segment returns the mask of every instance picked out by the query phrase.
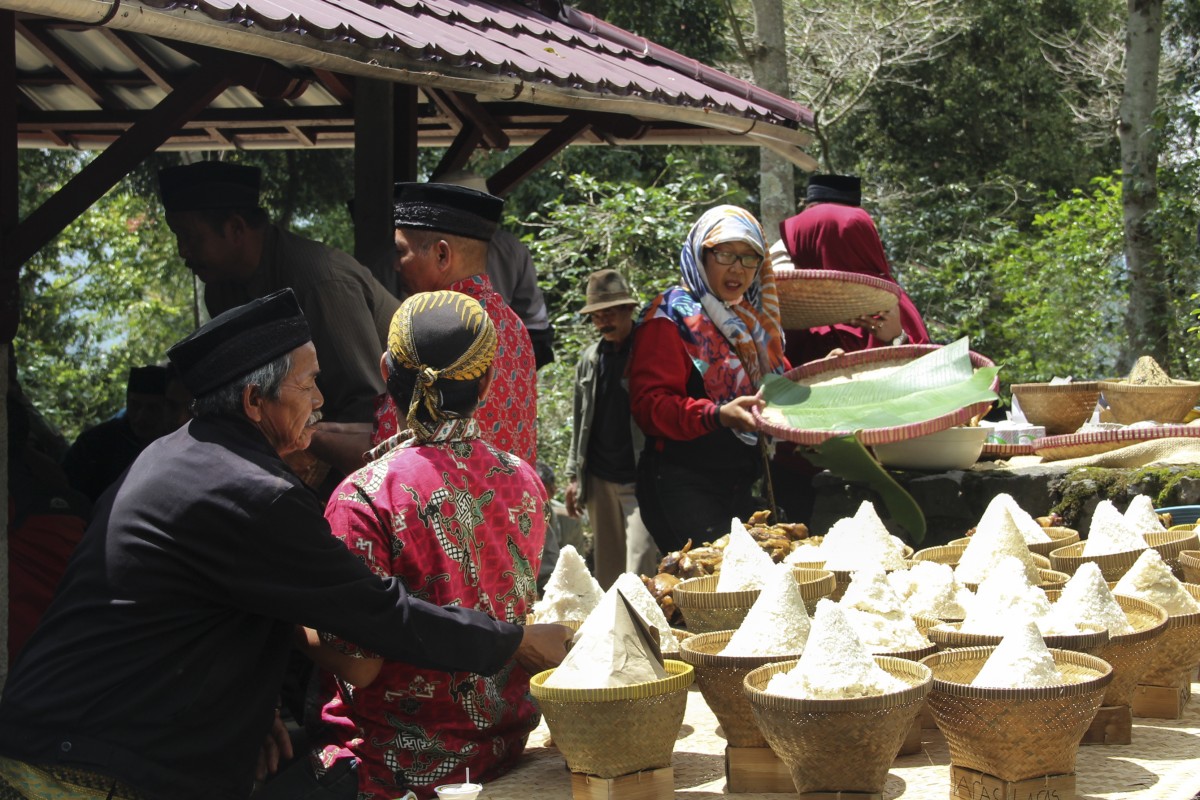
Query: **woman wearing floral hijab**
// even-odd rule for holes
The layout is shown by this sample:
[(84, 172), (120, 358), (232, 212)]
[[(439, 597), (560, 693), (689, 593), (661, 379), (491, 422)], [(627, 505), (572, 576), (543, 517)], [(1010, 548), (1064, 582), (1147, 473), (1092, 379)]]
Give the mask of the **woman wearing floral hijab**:
[(647, 442), (638, 467), (637, 496), (642, 518), (663, 553), (679, 549), (689, 538), (697, 542), (728, 533), (731, 517), (745, 518), (753, 509), (752, 486), (761, 474), (762, 461), (751, 410), (762, 404), (756, 395), (764, 375), (783, 372), (787, 368), (776, 288), (762, 228), (752, 214), (736, 206), (722, 205), (707, 211), (693, 226), (680, 254), (682, 284), (659, 295), (649, 304), (636, 330), (629, 369), (631, 411)]

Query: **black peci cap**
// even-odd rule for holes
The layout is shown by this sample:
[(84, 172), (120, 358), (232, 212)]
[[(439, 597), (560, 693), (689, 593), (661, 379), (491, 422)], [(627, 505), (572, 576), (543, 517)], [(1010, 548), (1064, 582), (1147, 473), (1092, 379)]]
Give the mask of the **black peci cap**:
[(214, 318), (168, 350), (168, 358), (178, 368), (181, 380), (196, 398), (222, 387), (306, 343), (311, 341), (309, 326), (291, 289), (285, 289), (229, 310)]
[(251, 208), (258, 207), (262, 173), (259, 168), (210, 160), (162, 169), (159, 173), (160, 196), (164, 207), (168, 213), (206, 210)]
[(394, 224), (396, 228), (406, 228), (432, 230), (489, 242), (497, 229), (501, 218), (504, 200), (496, 196), (457, 185), (436, 183), (405, 183), (394, 184)]
[(825, 174), (813, 174), (808, 181), (806, 195), (806, 201), (827, 202), (832, 202), (855, 206), (861, 206), (861, 179), (856, 176)]

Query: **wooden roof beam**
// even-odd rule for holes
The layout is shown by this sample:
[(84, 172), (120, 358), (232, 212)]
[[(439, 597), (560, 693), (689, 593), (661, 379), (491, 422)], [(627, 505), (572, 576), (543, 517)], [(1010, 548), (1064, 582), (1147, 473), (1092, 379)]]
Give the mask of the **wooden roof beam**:
[(472, 124), (463, 127), (456, 136), (433, 172), (434, 176), (462, 169), (466, 166), (471, 156), (482, 140), (482, 132)]
[(488, 179), (489, 191), (498, 196), (504, 196), (542, 166), (547, 161), (580, 136), (589, 130), (592, 124), (585, 115), (575, 114), (569, 116), (552, 128), (535, 143), (509, 162)]
[(64, 186), (21, 222), (6, 240), (5, 257), (18, 265), (23, 264), (96, 201), (139, 163), (166, 141), (192, 116), (209, 104), (232, 84), (236, 61), (231, 59), (199, 69), (75, 176)]
[(425, 93), (452, 119), (457, 119), (464, 128), (473, 126), (481, 132), (483, 144), (493, 149), (506, 150), (510, 145), (510, 139), (501, 126), (473, 95), (457, 92), (426, 88)]
[(17, 20), (15, 24), (16, 30), (60, 71), (72, 84), (98, 105), (115, 105), (119, 107), (127, 107), (112, 93), (105, 88), (102, 82), (96, 81), (88, 74), (87, 70), (69, 50), (50, 36), (44, 25), (38, 26), (26, 20)]
[(354, 97), (353, 78), (345, 75), (322, 69), (313, 69), (313, 73), (318, 83), (322, 86), (338, 101), (348, 106), (352, 106)]
[(112, 44), (161, 90), (168, 93), (175, 89), (175, 82), (169, 79), (156, 64), (156, 60), (141, 44), (137, 42), (128, 33), (105, 27), (99, 29)]

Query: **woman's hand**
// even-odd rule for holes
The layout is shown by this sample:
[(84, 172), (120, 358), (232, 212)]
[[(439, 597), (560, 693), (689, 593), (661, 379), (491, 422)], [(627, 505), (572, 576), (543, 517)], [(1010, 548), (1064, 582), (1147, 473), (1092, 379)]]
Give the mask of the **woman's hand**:
[(722, 426), (745, 432), (753, 432), (757, 430), (757, 426), (751, 410), (756, 408), (760, 410), (765, 406), (765, 402), (760, 397), (748, 395), (737, 398), (721, 405), (719, 409), (719, 421)]
[(897, 306), (889, 310), (870, 315), (864, 315), (851, 320), (850, 324), (862, 328), (865, 333), (872, 335), (877, 339), (889, 342), (898, 337), (902, 331), (901, 321)]

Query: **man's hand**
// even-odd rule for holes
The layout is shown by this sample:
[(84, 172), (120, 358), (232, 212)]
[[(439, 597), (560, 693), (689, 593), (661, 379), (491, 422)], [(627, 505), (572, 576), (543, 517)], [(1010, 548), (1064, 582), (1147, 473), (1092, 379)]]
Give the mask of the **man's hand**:
[(276, 773), (282, 759), (290, 759), (294, 756), (290, 735), (279, 714), (277, 708), (271, 730), (267, 736), (260, 750), (256, 767), (256, 779), (262, 781), (270, 774)]
[(751, 409), (757, 408), (761, 410), (765, 406), (765, 402), (760, 397), (753, 395), (745, 395), (720, 405), (719, 418), (721, 426), (741, 431), (754, 432), (757, 428)]
[(568, 516), (578, 519), (582, 516), (582, 509), (578, 506), (577, 502), (579, 486), (577, 479), (573, 479), (568, 484), (565, 490), (564, 500)]
[(531, 624), (524, 627), (522, 640), (514, 656), (518, 663), (531, 675), (556, 666), (566, 657), (567, 645), (575, 633), (568, 627), (556, 624)]

